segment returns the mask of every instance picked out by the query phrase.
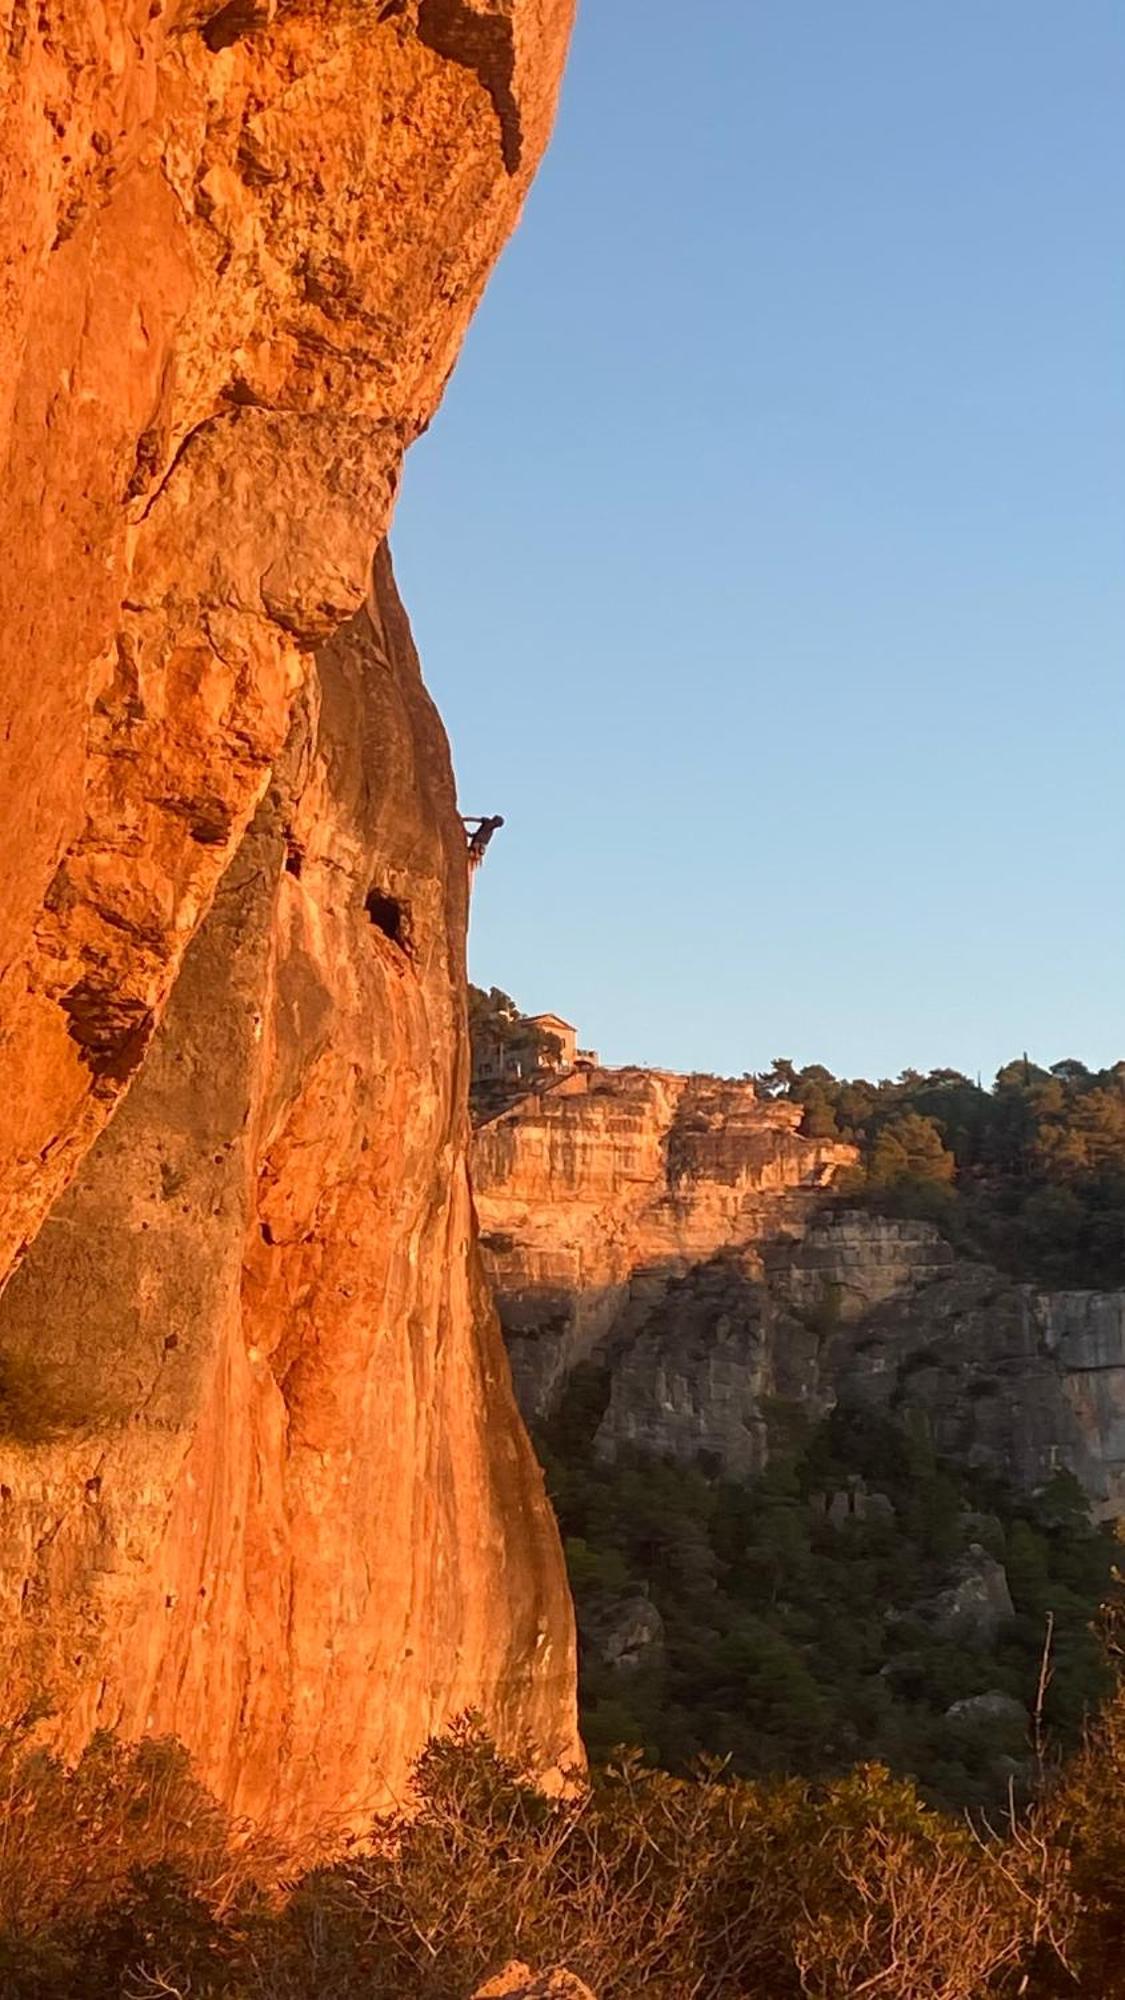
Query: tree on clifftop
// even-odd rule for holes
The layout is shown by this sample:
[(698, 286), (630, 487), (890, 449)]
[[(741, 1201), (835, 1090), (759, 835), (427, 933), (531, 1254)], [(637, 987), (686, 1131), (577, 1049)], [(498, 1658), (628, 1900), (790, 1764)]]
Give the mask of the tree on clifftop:
[(867, 1169), (869, 1183), (890, 1187), (903, 1180), (930, 1181), (946, 1185), (953, 1181), (956, 1170), (955, 1156), (944, 1147), (939, 1127), (933, 1119), (912, 1111), (894, 1115), (877, 1131)]

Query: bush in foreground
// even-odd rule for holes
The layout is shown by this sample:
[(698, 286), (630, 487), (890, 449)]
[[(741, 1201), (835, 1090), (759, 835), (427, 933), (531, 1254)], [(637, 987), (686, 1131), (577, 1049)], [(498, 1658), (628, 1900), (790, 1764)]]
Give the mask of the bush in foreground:
[(977, 2000), (977, 1996), (1125, 1996), (1125, 1975), (1118, 1966), (1125, 1907), (1125, 1697), (1117, 1696), (1092, 1739), (1030, 1819), (985, 1836), (924, 1806), (911, 1784), (870, 1765), (829, 1783), (732, 1781), (717, 1766), (680, 1780), (626, 1758), (566, 1799), (545, 1799), (466, 1721), (428, 1748), (416, 1768), (414, 1814), (377, 1820), (365, 1850), (281, 1881), (266, 1848), (230, 1826), (193, 1780), (175, 1746), (95, 1744), (73, 1773), (9, 1747), (0, 1812), (0, 1995), (10, 2000), (298, 2000), (463, 2000), (508, 1960), (572, 1967), (602, 2000), (845, 2000)]

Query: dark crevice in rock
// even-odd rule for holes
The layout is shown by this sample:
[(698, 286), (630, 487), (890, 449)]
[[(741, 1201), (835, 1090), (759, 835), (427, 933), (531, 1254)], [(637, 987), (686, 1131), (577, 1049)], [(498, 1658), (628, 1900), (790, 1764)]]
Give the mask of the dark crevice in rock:
[(396, 898), (372, 886), (367, 893), (364, 906), (370, 921), (396, 946), (409, 955), (411, 951), (411, 930), (409, 914), (405, 906)]
[(197, 844), (203, 846), (224, 846), (231, 837), (233, 826), (232, 814), (226, 802), (220, 798), (204, 795), (190, 797), (164, 797), (158, 802), (164, 811), (186, 822), (190, 838)]
[(502, 14), (480, 14), (464, 0), (421, 0), (418, 19), (418, 37), (438, 54), (473, 71), (491, 98), (500, 126), (502, 158), (509, 175), (517, 172), (522, 159), (523, 137), (519, 108), (514, 92), (515, 57), (512, 19)]
[(163, 453), (162, 441), (159, 430), (155, 426), (147, 428), (141, 435), (136, 446), (134, 467), (123, 496), (125, 502), (129, 503), (143, 494), (158, 470)]

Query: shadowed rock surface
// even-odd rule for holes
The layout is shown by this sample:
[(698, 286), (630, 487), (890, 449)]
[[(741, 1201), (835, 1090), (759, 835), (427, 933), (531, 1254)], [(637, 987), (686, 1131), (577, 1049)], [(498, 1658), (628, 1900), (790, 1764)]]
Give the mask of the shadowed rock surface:
[(0, 1028), (6, 1101), (0, 1144), (0, 1271), (20, 1265), (0, 1304), (0, 1580), (7, 1699), (48, 1696), (51, 1739), (72, 1750), (99, 1724), (180, 1735), (226, 1802), (301, 1830), (326, 1810), (354, 1816), (397, 1795), (427, 1733), (472, 1704), (511, 1748), (527, 1739), (544, 1766), (576, 1756), (571, 1618), (554, 1528), (514, 1405), (503, 1351), (478, 1269), (466, 1173), (465, 855), (444, 734), (426, 695), (383, 551), (403, 449), (429, 420), (494, 257), (515, 220), (548, 132), (570, 23), (571, 0), (498, 0), (452, 9), (309, 0), (217, 7), (10, 1), (0, 116), (0, 430), (4, 443), (0, 706)]

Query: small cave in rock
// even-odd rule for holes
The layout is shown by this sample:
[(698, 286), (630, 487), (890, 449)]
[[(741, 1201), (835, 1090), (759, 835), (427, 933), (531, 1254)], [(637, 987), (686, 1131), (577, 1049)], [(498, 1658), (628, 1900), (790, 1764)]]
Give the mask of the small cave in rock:
[(365, 899), (364, 908), (372, 924), (386, 936), (390, 942), (409, 955), (412, 949), (409, 913), (405, 905), (396, 898), (373, 885), (368, 891)]
[(304, 859), (303, 848), (290, 836), (286, 842), (286, 849), (284, 865), (285, 871), (294, 878), (299, 880), (302, 874)]

